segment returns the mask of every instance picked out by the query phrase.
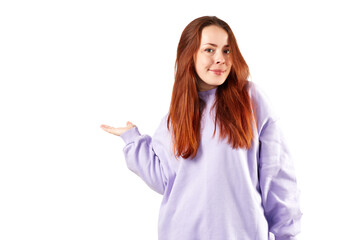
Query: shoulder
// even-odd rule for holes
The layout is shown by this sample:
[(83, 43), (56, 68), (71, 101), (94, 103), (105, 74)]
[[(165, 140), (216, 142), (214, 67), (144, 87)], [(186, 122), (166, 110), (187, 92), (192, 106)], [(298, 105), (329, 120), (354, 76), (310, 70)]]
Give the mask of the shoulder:
[(249, 81), (249, 94), (253, 104), (253, 110), (256, 118), (258, 130), (260, 131), (264, 126), (270, 122), (276, 121), (278, 120), (278, 116), (277, 115), (274, 111), (271, 101), (265, 91), (257, 84)]

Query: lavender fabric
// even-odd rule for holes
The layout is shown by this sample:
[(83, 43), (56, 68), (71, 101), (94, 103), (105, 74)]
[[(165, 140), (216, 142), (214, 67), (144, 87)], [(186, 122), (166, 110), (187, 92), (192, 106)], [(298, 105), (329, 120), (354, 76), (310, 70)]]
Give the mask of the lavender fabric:
[(121, 135), (126, 144), (124, 151), (126, 161), (128, 168), (144, 180), (150, 188), (163, 195), (158, 222), (158, 240), (267, 240), (271, 239), (282, 240), (294, 240), (300, 229), (300, 219), (302, 214), (299, 209), (298, 192), (293, 163), (278, 124), (278, 119), (270, 108), (265, 94), (255, 85), (251, 82), (250, 96), (256, 99), (257, 128), (251, 149), (234, 149), (224, 140), (219, 140), (219, 130), (213, 138), (214, 126), (214, 110), (210, 111), (215, 99), (216, 88), (198, 94), (206, 103), (201, 122), (201, 143), (195, 159), (174, 158), (171, 134), (167, 127), (167, 115), (163, 118), (157, 130), (152, 138), (147, 135), (141, 135), (136, 127), (129, 130)]

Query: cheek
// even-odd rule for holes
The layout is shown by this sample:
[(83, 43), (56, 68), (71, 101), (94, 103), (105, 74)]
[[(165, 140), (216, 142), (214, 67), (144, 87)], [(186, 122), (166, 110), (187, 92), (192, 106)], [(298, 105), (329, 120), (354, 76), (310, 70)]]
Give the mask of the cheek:
[(203, 68), (207, 70), (210, 69), (210, 68), (213, 63), (213, 62), (212, 60), (208, 58), (204, 58), (202, 61), (202, 64)]
[(226, 59), (226, 63), (229, 67), (230, 66), (232, 65), (232, 61), (230, 56), (229, 55)]
[(199, 57), (198, 55), (197, 62), (197, 63), (200, 68), (208, 68), (211, 64), (212, 62), (210, 58), (206, 56), (200, 55)]
[(226, 64), (230, 70), (232, 66), (232, 63), (229, 59), (229, 62), (228, 60)]

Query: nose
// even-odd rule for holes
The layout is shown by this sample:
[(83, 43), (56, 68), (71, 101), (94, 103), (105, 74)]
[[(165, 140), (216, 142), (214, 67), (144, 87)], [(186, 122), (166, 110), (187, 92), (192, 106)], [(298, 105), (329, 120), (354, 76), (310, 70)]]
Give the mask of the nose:
[(225, 58), (223, 54), (224, 53), (219, 53), (215, 56), (215, 60), (216, 64), (221, 64), (225, 63)]

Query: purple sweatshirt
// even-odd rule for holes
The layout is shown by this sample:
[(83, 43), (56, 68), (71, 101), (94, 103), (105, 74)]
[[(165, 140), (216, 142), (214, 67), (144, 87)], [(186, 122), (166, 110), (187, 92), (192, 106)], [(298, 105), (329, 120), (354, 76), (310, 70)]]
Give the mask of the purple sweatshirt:
[(251, 149), (234, 149), (227, 143), (227, 139), (219, 141), (219, 130), (213, 138), (215, 110), (210, 111), (215, 99), (216, 88), (203, 92), (199, 92), (199, 96), (206, 102), (201, 121), (201, 142), (196, 157), (192, 159), (174, 158), (171, 134), (167, 127), (167, 115), (163, 119), (153, 137), (141, 135), (136, 127), (125, 132), (121, 136), (125, 142), (124, 153), (128, 168), (144, 180), (150, 188), (163, 195), (158, 222), (158, 240), (292, 240), (296, 239), (295, 235), (300, 232), (300, 222), (301, 214), (298, 199), (298, 192), (293, 163), (279, 128), (277, 119), (270, 109), (265, 95), (251, 82), (250, 95), (256, 99), (257, 128)]

